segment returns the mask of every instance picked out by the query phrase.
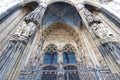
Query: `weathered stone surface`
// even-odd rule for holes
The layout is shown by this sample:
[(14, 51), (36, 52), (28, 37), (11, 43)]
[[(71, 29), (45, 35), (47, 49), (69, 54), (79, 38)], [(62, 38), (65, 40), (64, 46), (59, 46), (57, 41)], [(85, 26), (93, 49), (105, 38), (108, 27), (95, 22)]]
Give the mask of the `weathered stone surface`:
[[(7, 31), (3, 31), (2, 36), (0, 40), (3, 45), (4, 49), (1, 54), (0, 59), (0, 70), (1, 74), (0, 75), (0, 79), (14, 80), (21, 79), (27, 79), (29, 78), (35, 80), (41, 79), (58, 80), (75, 79), (73, 80), (86, 79), (91, 80), (108, 79), (112, 80), (119, 79), (119, 75), (120, 50), (119, 37), (115, 37), (120, 34), (119, 33), (114, 31), (117, 29), (111, 30), (111, 26), (105, 25), (106, 24), (110, 24), (103, 22), (105, 18), (106, 17), (101, 18), (99, 14), (101, 14), (99, 10), (95, 11), (90, 11), (84, 8), (84, 4), (86, 4), (90, 2), (90, 4), (94, 6), (95, 4), (98, 8), (101, 8), (99, 2), (95, 1), (95, 2), (91, 1), (86, 1), (82, 0), (78, 1), (74, 0), (51, 0), (53, 1), (47, 0), (35, 0), (37, 1), (39, 5), (33, 11), (29, 12), (31, 10), (26, 10), (32, 8), (23, 9), (27, 11), (26, 12), (22, 12), (22, 10), (18, 11), (1, 24), (4, 27), (0, 27), (1, 31), (5, 29)], [(5, 39), (8, 43), (4, 46), (4, 35), (8, 35), (6, 34), (12, 35), (12, 37), (5, 38)], [(46, 56), (48, 56), (47, 58), (49, 64), (46, 64), (45, 61)], [(27, 3), (32, 1), (34, 0), (29, 0), (24, 3)], [(46, 24), (48, 20), (51, 25)], [(16, 28), (13, 30), (9, 28), (11, 28)], [(9, 21), (9, 20), (13, 20), (14, 22)], [(118, 27), (115, 24), (114, 27)], [(23, 15), (24, 17), (25, 15), (24, 20), (23, 19)], [(43, 25), (43, 21), (44, 19), (44, 23)], [(47, 55), (47, 53), (51, 54)], [(11, 34), (8, 33), (10, 32)], [(54, 54), (56, 53), (57, 55)]]

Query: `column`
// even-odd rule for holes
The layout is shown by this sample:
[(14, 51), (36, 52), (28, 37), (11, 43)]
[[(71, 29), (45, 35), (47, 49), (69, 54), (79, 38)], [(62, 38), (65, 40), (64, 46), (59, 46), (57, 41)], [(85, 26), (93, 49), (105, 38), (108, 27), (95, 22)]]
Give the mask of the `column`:
[(40, 5), (33, 11), (25, 17), (25, 19), (22, 24), (18, 26), (18, 28), (15, 33), (14, 33), (12, 37), (9, 41), (9, 44), (8, 45), (2, 54), (0, 58), (0, 70), (1, 74), (0, 75), (0, 79), (5, 80), (3, 79), (7, 79), (11, 80), (12, 79), (17, 80), (20, 70), (22, 66), (22, 63), (25, 61), (23, 61), (25, 57), (23, 57), (27, 54), (26, 51), (27, 50), (31, 47), (27, 44), (31, 44), (29, 42), (31, 38), (33, 35), (34, 34), (35, 34), (38, 28), (38, 25), (42, 25), (41, 24), (42, 17), (45, 11), (46, 7), (46, 6), (42, 4)]
[(83, 8), (84, 14), (88, 23), (89, 27), (89, 29), (91, 29), (95, 35), (98, 40), (100, 44), (98, 47), (102, 49), (102, 52), (101, 52), (104, 59), (108, 65), (112, 72), (113, 73), (115, 74), (116, 79), (120, 78), (120, 72), (119, 74), (120, 70), (119, 66), (120, 62), (119, 64), (120, 60), (120, 45), (119, 40), (115, 37), (115, 33), (114, 35), (109, 29), (108, 26), (104, 26), (103, 22), (101, 21), (103, 20), (101, 20), (89, 11), (88, 10), (84, 8), (84, 10)]
[(64, 73), (63, 60), (63, 52), (61, 51), (59, 51), (58, 58), (58, 65), (59, 63), (58, 72), (59, 70), (58, 75), (58, 80), (64, 80)]

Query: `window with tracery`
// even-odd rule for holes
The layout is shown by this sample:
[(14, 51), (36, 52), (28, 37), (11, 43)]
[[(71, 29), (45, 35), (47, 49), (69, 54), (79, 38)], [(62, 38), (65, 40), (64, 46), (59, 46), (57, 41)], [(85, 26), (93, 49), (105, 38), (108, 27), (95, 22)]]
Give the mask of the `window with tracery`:
[(63, 53), (64, 51), (63, 56), (63, 62), (64, 64), (68, 64), (72, 63), (72, 64), (76, 63), (75, 51), (74, 47), (69, 44), (68, 43), (65, 47), (64, 45)]
[(64, 64), (75, 63), (76, 63), (76, 61), (75, 54), (72, 52), (64, 52), (63, 56)]
[(44, 64), (57, 64), (57, 48), (54, 44), (50, 44), (50, 45), (46, 47), (45, 52), (46, 52), (44, 58)]
[[(43, 70), (41, 80), (57, 80), (57, 71), (56, 73), (57, 68), (53, 66), (55, 64), (57, 64), (57, 56), (58, 58), (57, 54), (58, 56), (57, 52), (57, 48), (54, 44), (50, 44), (50, 45), (46, 47), (45, 52), (44, 60), (43, 64), (49, 64), (49, 66), (47, 66), (43, 67)], [(52, 65), (51, 65), (51, 64), (52, 64)]]
[(51, 53), (53, 52), (47, 52), (45, 55), (44, 60), (44, 64), (57, 64), (57, 53), (55, 52)]
[[(63, 56), (63, 63), (65, 64), (64, 71), (65, 69), (65, 73), (64, 76), (65, 80), (80, 80), (77, 67), (72, 65), (73, 63), (74, 65), (77, 61), (76, 62), (75, 51), (76, 51), (74, 47), (72, 45), (68, 44), (65, 46), (64, 45), (63, 53), (64, 51)], [(68, 67), (68, 65), (69, 65), (69, 66)]]

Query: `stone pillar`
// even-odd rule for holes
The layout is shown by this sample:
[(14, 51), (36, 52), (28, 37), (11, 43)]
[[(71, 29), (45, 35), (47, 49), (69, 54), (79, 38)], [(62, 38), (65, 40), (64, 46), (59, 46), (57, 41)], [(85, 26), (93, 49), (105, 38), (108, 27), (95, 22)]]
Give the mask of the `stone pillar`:
[(63, 65), (63, 52), (61, 51), (57, 52), (59, 53), (58, 56), (58, 63), (61, 64), (62, 63)]
[(17, 74), (18, 76), (18, 70), (20, 70), (21, 63), (23, 62), (22, 59), (24, 59), (25, 54), (24, 52), (25, 48), (26, 50), (28, 46), (27, 45), (31, 36), (35, 33), (37, 27), (36, 24), (32, 23), (34, 22), (29, 22), (28, 25), (25, 21), (19, 26), (18, 27), (18, 28), (10, 40), (9, 44), (8, 45), (3, 53), (3, 54), (0, 60), (1, 60), (1, 64), (0, 65), (1, 69), (0, 70), (2, 74), (1, 73), (0, 78), (5, 79), (6, 79), (7, 76), (9, 76), (8, 79), (15, 79), (16, 77)]
[(64, 73), (63, 60), (63, 52), (61, 51), (59, 51), (58, 58), (58, 65), (59, 63), (58, 72), (59, 70), (58, 75), (58, 80), (64, 80)]
[(120, 60), (120, 45), (119, 41), (115, 36), (109, 29), (107, 25), (107, 27), (105, 26), (104, 25), (102, 21), (89, 11), (88, 10), (84, 8), (84, 10), (83, 8), (84, 14), (89, 25), (89, 29), (91, 29), (95, 35), (101, 45), (98, 46), (98, 47), (103, 50), (100, 50), (103, 52), (101, 52), (104, 59), (108, 65), (112, 72), (113, 73), (115, 74), (116, 79), (120, 78), (120, 62), (119, 64)]
[(33, 34), (37, 31), (38, 27), (38, 25), (41, 25), (41, 20), (46, 8), (46, 5), (43, 3), (41, 3), (36, 9), (26, 16), (24, 21), (18, 28), (10, 40), (8, 45), (3, 53), (3, 54), (0, 58), (0, 70), (1, 74), (0, 75), (0, 79), (5, 80), (3, 79), (13, 80), (17, 80), (20, 70), (22, 66), (22, 64), (26, 54), (27, 54), (26, 51), (26, 50), (30, 48), (29, 39), (30, 41), (31, 36), (33, 36)]

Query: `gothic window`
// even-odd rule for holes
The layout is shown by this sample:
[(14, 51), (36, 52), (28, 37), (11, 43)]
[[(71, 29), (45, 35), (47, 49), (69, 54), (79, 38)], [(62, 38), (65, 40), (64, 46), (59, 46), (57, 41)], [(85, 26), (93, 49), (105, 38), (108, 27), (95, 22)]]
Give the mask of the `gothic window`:
[(44, 72), (42, 74), (41, 80), (57, 80), (57, 73), (52, 70), (57, 70), (57, 68), (53, 66), (48, 66), (43, 68)]
[(72, 63), (76, 63), (76, 61), (75, 54), (72, 52), (64, 52), (63, 56), (64, 64)]
[(44, 64), (57, 64), (57, 53), (55, 51), (54, 53), (50, 52), (52, 53), (48, 52), (45, 54), (44, 60)]
[(51, 54), (47, 52), (45, 55), (44, 60), (44, 64), (50, 64), (50, 58)]
[[(67, 66), (64, 68), (66, 72), (64, 76), (65, 78), (65, 80), (80, 80), (79, 75), (80, 74), (76, 71), (74, 71), (78, 69), (77, 68), (76, 66), (69, 65), (71, 66)], [(70, 72), (70, 70), (71, 70), (71, 71)]]

